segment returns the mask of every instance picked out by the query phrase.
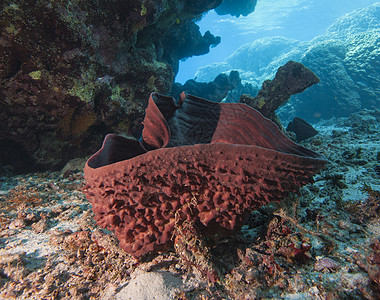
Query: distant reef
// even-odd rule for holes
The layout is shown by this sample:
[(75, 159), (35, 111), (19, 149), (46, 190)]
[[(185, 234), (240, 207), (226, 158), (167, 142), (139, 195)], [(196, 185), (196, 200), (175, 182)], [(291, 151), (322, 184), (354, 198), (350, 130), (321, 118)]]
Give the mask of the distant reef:
[[(303, 93), (292, 97), (289, 103), (279, 109), (278, 114), (284, 120), (289, 120), (297, 116), (312, 122), (333, 117), (342, 117), (364, 108), (380, 107), (380, 1), (368, 7), (355, 11), (340, 18), (326, 30), (326, 34), (319, 36), (308, 42), (301, 42), (281, 37), (272, 37), (264, 38), (242, 46), (222, 63), (216, 63), (199, 69), (196, 75), (197, 81), (211, 81), (221, 72), (239, 71), (243, 83), (236, 88), (241, 90), (243, 86), (251, 85), (250, 89), (254, 92), (258, 90), (264, 80), (273, 78), (275, 73), (280, 66), (291, 60), (297, 61), (309, 68), (320, 78), (320, 83), (310, 88)], [(238, 93), (231, 91), (226, 101), (238, 101)]]
[(5, 0), (0, 2), (0, 82), (0, 165), (10, 165), (15, 172), (60, 168), (70, 159), (93, 153), (100, 145), (105, 134), (111, 132), (139, 136), (150, 92), (168, 93), (173, 83), (179, 60), (196, 55), (203, 55), (220, 42), (220, 38), (208, 32), (201, 34), (195, 22), (202, 18), (203, 14), (223, 3), (220, 13), (229, 13), (233, 15), (246, 14), (254, 10), (255, 1), (243, 0), (244, 10), (237, 10), (235, 1), (209, 0), (112, 0), (87, 0), (34, 1), (30, 0)]

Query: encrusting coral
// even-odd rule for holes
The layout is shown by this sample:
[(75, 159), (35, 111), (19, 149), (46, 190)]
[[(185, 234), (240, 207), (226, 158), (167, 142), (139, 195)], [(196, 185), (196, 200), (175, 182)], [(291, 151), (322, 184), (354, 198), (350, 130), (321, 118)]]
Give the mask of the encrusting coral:
[(172, 244), (176, 229), (184, 224), (191, 223), (205, 235), (212, 237), (229, 234), (239, 229), (245, 222), (251, 211), (271, 201), (279, 201), (290, 192), (296, 192), (300, 186), (312, 182), (312, 175), (323, 167), (326, 162), (321, 156), (314, 152), (294, 143), (284, 135), (274, 123), (264, 117), (257, 111), (244, 104), (214, 103), (198, 97), (183, 94), (177, 103), (172, 97), (151, 93), (144, 123), (144, 128), (141, 141), (131, 139), (111, 134), (106, 136), (102, 148), (87, 161), (84, 171), (86, 182), (85, 192), (92, 205), (96, 220), (100, 226), (114, 231), (123, 249), (137, 258), (146, 253), (167, 250)]

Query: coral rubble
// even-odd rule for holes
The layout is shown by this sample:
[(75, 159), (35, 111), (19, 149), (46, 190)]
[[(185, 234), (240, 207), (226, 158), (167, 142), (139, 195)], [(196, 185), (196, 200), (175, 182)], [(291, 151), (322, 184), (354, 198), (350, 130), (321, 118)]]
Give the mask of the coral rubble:
[(319, 175), (315, 175), (315, 182), (300, 189), (300, 193), (261, 207), (250, 214), (248, 220), (241, 230), (232, 235), (212, 242), (200, 232), (195, 233), (186, 221), (177, 233), (177, 253), (170, 251), (146, 256), (138, 262), (121, 249), (114, 234), (101, 229), (95, 223), (90, 203), (81, 191), (84, 183), (79, 161), (70, 162), (63, 172), (40, 172), (0, 178), (0, 299), (108, 299), (128, 297), (135, 299), (137, 295), (147, 295), (154, 290), (158, 296), (176, 297), (182, 299), (362, 299), (379, 300), (379, 234), (380, 226), (378, 194), (380, 190), (379, 179), (373, 168), (379, 164), (380, 152), (380, 113), (375, 110), (364, 110), (346, 118), (341, 118), (319, 123), (315, 126), (319, 134), (302, 142), (304, 146), (324, 154), (330, 161)]

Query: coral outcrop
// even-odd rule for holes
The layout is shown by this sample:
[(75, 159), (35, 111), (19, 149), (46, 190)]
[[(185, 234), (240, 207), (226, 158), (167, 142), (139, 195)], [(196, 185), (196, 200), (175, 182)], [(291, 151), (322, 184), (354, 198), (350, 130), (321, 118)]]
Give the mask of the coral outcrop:
[(323, 158), (314, 152), (294, 143), (283, 134), (274, 123), (264, 117), (257, 111), (244, 104), (214, 103), (198, 97), (182, 95), (177, 103), (173, 98), (154, 93), (150, 96), (141, 142), (116, 135), (107, 135), (101, 149), (89, 159), (84, 169), (86, 182), (85, 194), (92, 204), (95, 217), (99, 225), (114, 231), (119, 240), (121, 247), (127, 252), (137, 257), (149, 252), (165, 250), (173, 244), (173, 234), (178, 227), (187, 222), (194, 223), (201, 232), (212, 236), (230, 233), (240, 228), (251, 211), (271, 201), (280, 201), (288, 192), (296, 192), (299, 187), (312, 181), (312, 175), (324, 166), (326, 162)]
[(273, 80), (267, 80), (263, 82), (262, 87), (256, 97), (252, 97), (248, 95), (242, 95), (240, 98), (240, 102), (249, 105), (262, 113), (266, 117), (274, 121), (281, 127), (281, 123), (276, 116), (275, 111), (288, 100), (291, 96), (302, 92), (309, 87), (319, 82), (319, 78), (310, 70), (301, 64), (293, 61), (289, 61), (283, 66), (279, 68)]

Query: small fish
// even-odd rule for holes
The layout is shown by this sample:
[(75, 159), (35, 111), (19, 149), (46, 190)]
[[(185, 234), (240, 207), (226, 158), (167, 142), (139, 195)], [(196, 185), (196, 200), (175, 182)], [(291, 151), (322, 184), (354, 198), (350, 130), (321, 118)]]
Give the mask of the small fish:
[(110, 84), (114, 78), (114, 77), (108, 75), (104, 75), (106, 76), (100, 77), (97, 78), (99, 82), (106, 84)]

